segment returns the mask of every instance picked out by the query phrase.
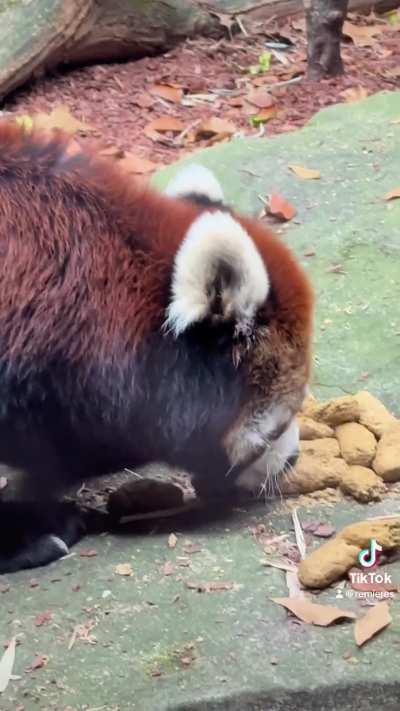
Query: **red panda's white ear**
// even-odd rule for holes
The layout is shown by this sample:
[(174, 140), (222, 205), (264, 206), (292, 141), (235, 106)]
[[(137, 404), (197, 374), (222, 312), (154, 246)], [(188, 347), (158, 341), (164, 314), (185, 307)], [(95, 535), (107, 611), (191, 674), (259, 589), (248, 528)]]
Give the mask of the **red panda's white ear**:
[(165, 193), (170, 196), (179, 197), (184, 197), (188, 195), (194, 195), (203, 196), (214, 202), (224, 202), (224, 195), (222, 189), (218, 181), (212, 172), (202, 165), (193, 163), (181, 169), (167, 186)]
[(176, 255), (172, 283), (172, 298), (167, 311), (166, 327), (178, 336), (190, 326), (207, 318), (216, 321), (229, 321), (234, 324), (236, 332), (247, 334), (251, 331), (257, 308), (264, 303), (269, 291), (269, 280), (265, 265), (252, 239), (239, 223), (226, 211), (203, 212), (191, 225)]

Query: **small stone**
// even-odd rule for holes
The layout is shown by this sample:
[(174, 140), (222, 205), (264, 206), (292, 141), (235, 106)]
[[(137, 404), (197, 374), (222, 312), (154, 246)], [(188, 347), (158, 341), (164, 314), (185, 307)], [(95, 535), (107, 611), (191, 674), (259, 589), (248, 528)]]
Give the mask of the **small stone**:
[(381, 479), (372, 469), (357, 465), (351, 465), (344, 473), (340, 483), (340, 487), (343, 493), (351, 495), (357, 500), (363, 503), (380, 500), (385, 492), (386, 488)]
[(339, 445), (336, 439), (327, 437), (327, 438), (300, 441), (300, 450), (302, 453), (316, 456), (337, 457), (340, 455), (340, 450)]
[(313, 440), (323, 438), (334, 437), (334, 430), (328, 425), (313, 420), (309, 417), (302, 415), (300, 415), (297, 419), (299, 427), (299, 432), (300, 440)]
[(375, 458), (372, 465), (375, 472), (386, 482), (391, 482), (400, 481), (400, 422), (399, 422), (383, 434), (378, 444)]
[(366, 467), (370, 465), (374, 458), (377, 444), (374, 435), (365, 427), (355, 422), (339, 425), (336, 429), (336, 436), (340, 447), (341, 455), (349, 465), (360, 465)]
[(377, 398), (367, 391), (360, 391), (355, 395), (360, 411), (359, 421), (373, 433), (378, 439), (389, 429), (397, 423), (396, 419)]

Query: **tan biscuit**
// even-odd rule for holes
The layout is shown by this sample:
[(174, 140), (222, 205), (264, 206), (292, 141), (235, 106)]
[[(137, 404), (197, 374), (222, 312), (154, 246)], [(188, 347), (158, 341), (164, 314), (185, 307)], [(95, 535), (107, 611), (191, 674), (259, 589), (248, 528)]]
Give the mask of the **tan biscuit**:
[(364, 425), (379, 438), (396, 423), (396, 419), (387, 409), (381, 401), (367, 391), (360, 391), (355, 396), (360, 409), (360, 415), (359, 422)]
[(297, 419), (299, 427), (300, 440), (312, 440), (330, 437), (334, 437), (334, 430), (328, 425), (316, 421), (304, 415), (299, 415)]
[(307, 415), (316, 420), (332, 426), (336, 426), (343, 423), (348, 422), (358, 421), (360, 416), (360, 407), (355, 397), (348, 395), (331, 400), (311, 406)]
[(383, 434), (378, 444), (375, 458), (372, 464), (374, 471), (386, 481), (389, 482), (400, 481), (400, 421), (397, 424)]
[(338, 442), (335, 438), (323, 438), (317, 439), (300, 441), (300, 449), (301, 453), (327, 458), (336, 457), (340, 456), (340, 448)]
[(340, 482), (340, 487), (343, 493), (351, 495), (357, 500), (363, 503), (380, 500), (385, 492), (386, 488), (381, 479), (372, 469), (357, 465), (351, 465), (344, 473)]
[(374, 458), (376, 451), (377, 442), (373, 434), (365, 427), (355, 422), (350, 422), (338, 426), (336, 429), (336, 436), (340, 447), (341, 455), (349, 465), (354, 465), (369, 466)]

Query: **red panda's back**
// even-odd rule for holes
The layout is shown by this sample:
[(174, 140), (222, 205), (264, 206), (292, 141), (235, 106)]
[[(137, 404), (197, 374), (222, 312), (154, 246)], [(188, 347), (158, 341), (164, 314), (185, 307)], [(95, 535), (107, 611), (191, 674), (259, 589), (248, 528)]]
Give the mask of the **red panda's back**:
[[(68, 138), (60, 134), (52, 138), (37, 134), (28, 134), (16, 125), (0, 124), (0, 261), (2, 276), (0, 283), (0, 332), (2, 357), (23, 359), (52, 357), (58, 351), (72, 360), (109, 357), (115, 349), (125, 350), (134, 348), (149, 330), (161, 323), (167, 298), (168, 283), (177, 229), (169, 225), (164, 199), (137, 187), (109, 162), (99, 160), (90, 151), (71, 155), (68, 148)], [(163, 230), (167, 239), (164, 245), (161, 236)]]

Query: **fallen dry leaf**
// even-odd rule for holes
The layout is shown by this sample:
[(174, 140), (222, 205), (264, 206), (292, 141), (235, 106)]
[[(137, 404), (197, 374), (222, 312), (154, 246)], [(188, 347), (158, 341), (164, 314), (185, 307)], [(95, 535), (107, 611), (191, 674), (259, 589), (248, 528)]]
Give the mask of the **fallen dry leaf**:
[(151, 94), (158, 96), (172, 103), (180, 104), (183, 96), (183, 92), (182, 88), (177, 85), (161, 84), (155, 84), (149, 90)]
[(272, 567), (284, 571), (293, 573), (297, 573), (297, 566), (285, 560), (282, 561), (276, 560), (267, 559), (262, 561), (263, 566)]
[(324, 538), (328, 538), (332, 536), (332, 535), (336, 533), (336, 529), (329, 523), (319, 523), (313, 531), (312, 531), (315, 536)]
[(81, 556), (79, 557), (87, 558), (96, 557), (97, 555), (97, 551), (94, 549), (82, 549), (79, 554)]
[(340, 264), (332, 264), (334, 265), (330, 265), (325, 271), (328, 273), (334, 273), (341, 274), (345, 274), (345, 270), (344, 265)]
[(154, 103), (154, 99), (148, 94), (144, 93), (132, 98), (132, 103), (133, 103), (141, 108), (145, 109), (152, 108)]
[(56, 106), (50, 114), (39, 113), (32, 116), (34, 127), (45, 130), (60, 129), (72, 134), (79, 132), (83, 132), (86, 133), (96, 131), (94, 127), (75, 118), (70, 112), (67, 106), (63, 105)]
[(376, 42), (375, 37), (383, 31), (383, 25), (357, 25), (345, 20), (343, 28), (343, 33), (351, 38), (356, 46), (359, 47), (373, 46)]
[(201, 546), (199, 544), (191, 543), (186, 543), (183, 548), (183, 551), (189, 555), (201, 552), (202, 550)]
[(168, 547), (173, 549), (174, 548), (176, 547), (177, 543), (178, 540), (176, 535), (173, 533), (171, 533), (168, 538)]
[(72, 156), (77, 155), (77, 154), (82, 152), (82, 148), (80, 144), (76, 140), (72, 139), (71, 138), (65, 148), (65, 153), (70, 156)]
[(340, 93), (347, 103), (358, 101), (365, 99), (368, 95), (368, 90), (361, 86), (357, 87), (354, 87), (346, 89)]
[(318, 170), (308, 168), (300, 165), (291, 164), (287, 167), (298, 177), (305, 180), (320, 179), (321, 175)]
[(270, 108), (275, 104), (274, 99), (271, 94), (262, 89), (253, 90), (245, 97), (247, 101), (254, 105), (260, 109)]
[(203, 122), (195, 129), (195, 140), (198, 140), (212, 138), (220, 140), (224, 138), (232, 136), (236, 131), (236, 126), (231, 122), (227, 120), (216, 117), (213, 117)]
[(400, 188), (396, 188), (388, 192), (384, 195), (384, 200), (388, 201), (391, 200), (400, 198)]
[(233, 589), (234, 585), (232, 582), (220, 581), (216, 581), (214, 582), (210, 582), (206, 584), (206, 592), (224, 591)]
[(190, 558), (188, 557), (181, 556), (177, 556), (177, 562), (178, 566), (183, 567), (190, 567), (191, 563)]
[(5, 651), (0, 660), (0, 693), (3, 693), (6, 689), (8, 685), (11, 678), (15, 659), (16, 639), (14, 636), (10, 641)]
[(121, 159), (124, 157), (125, 153), (123, 150), (115, 146), (107, 146), (106, 148), (102, 149), (99, 153), (100, 156), (107, 157), (111, 157), (117, 159)]
[(53, 614), (51, 611), (48, 610), (41, 613), (38, 613), (35, 618), (34, 623), (38, 627), (43, 625), (52, 620)]
[(182, 132), (186, 128), (182, 121), (179, 120), (172, 117), (162, 117), (152, 121), (144, 128), (144, 132), (147, 137), (155, 141), (162, 139), (162, 134), (169, 132), (174, 133), (178, 133)]
[(279, 193), (271, 193), (268, 202), (266, 206), (268, 212), (279, 219), (284, 221), (288, 221), (292, 219), (296, 214), (296, 210), (294, 206)]
[(356, 644), (361, 646), (370, 639), (390, 624), (392, 619), (389, 610), (389, 604), (385, 601), (383, 601), (370, 608), (370, 610), (361, 618), (356, 621), (354, 628), (354, 633)]
[(116, 574), (122, 576), (127, 576), (129, 577), (134, 575), (132, 567), (130, 563), (121, 563), (116, 566), (115, 571)]
[(166, 561), (164, 565), (162, 567), (162, 572), (164, 576), (169, 576), (173, 574), (175, 569), (175, 568), (172, 562), (170, 561)]
[(200, 582), (186, 581), (185, 586), (189, 589), (195, 590), (198, 592), (217, 592), (231, 590), (234, 588), (234, 584), (231, 582), (222, 581)]
[(49, 659), (48, 655), (37, 653), (32, 663), (27, 667), (25, 671), (29, 673), (42, 668), (46, 666), (48, 663)]
[(131, 153), (126, 153), (124, 158), (118, 161), (118, 165), (131, 174), (142, 175), (148, 174), (154, 172), (159, 166), (155, 163), (148, 159), (135, 155)]
[(93, 629), (96, 625), (95, 621), (88, 619), (85, 623), (80, 625), (76, 625), (72, 633), (68, 646), (68, 652), (72, 649), (76, 641), (79, 640), (83, 642), (92, 645), (97, 645), (97, 640), (96, 636), (91, 633)]
[(235, 96), (237, 97), (230, 97), (226, 99), (226, 102), (229, 106), (241, 108), (243, 106), (244, 102), (244, 97), (240, 96)]
[(183, 664), (184, 666), (188, 666), (193, 663), (193, 659), (189, 657), (182, 657), (180, 660), (181, 664)]
[(325, 627), (340, 620), (347, 619), (352, 619), (356, 618), (355, 613), (343, 610), (333, 606), (316, 604), (305, 598), (290, 598), (271, 598), (272, 601), (284, 607), (295, 615), (299, 619), (306, 623)]
[(299, 19), (295, 19), (291, 21), (291, 25), (295, 30), (303, 32), (306, 30), (306, 23), (305, 19), (301, 18)]

